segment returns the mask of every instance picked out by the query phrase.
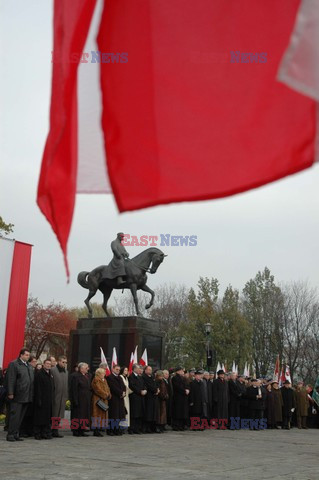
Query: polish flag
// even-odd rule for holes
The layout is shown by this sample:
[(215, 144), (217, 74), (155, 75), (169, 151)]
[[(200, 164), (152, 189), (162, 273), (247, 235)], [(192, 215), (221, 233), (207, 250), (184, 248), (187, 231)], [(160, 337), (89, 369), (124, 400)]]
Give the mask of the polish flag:
[(278, 353), (276, 360), (274, 371), (273, 380), (277, 381), (279, 383), (280, 368), (279, 355)]
[(282, 367), (280, 378), (279, 383), (280, 386), (282, 386), (286, 380), (284, 367)]
[(101, 354), (101, 363), (105, 363), (107, 366), (105, 370), (105, 374), (106, 376), (110, 375), (111, 372), (109, 368), (108, 363), (103, 350), (101, 346), (100, 348)]
[(143, 353), (139, 363), (140, 363), (140, 365), (144, 367), (148, 365), (147, 349), (145, 348), (144, 352)]
[(133, 370), (134, 358), (134, 354), (132, 351), (130, 358), (130, 360), (128, 370), (129, 375), (131, 374)]
[(286, 380), (288, 380), (291, 384), (291, 380), (290, 369), (288, 365), (286, 365), (285, 372), (285, 376)]
[[(160, 204), (221, 198), (260, 186), (310, 167), (315, 162), (316, 122), (316, 103), (319, 99), (318, 70), (318, 48), (319, 2), (315, 0), (220, 1), (204, 0), (137, 1), (127, 0), (86, 0), (68, 1), (54, 0), (53, 63), (50, 116), (50, 126), (42, 161), (37, 200), (39, 207), (51, 225), (61, 245), (67, 270), (67, 244), (72, 222), (76, 193), (99, 193), (112, 192), (120, 212), (130, 211)], [(96, 60), (98, 52), (112, 52), (112, 59)], [(128, 57), (126, 62), (119, 61), (123, 52)]]
[(21, 242), (0, 237), (0, 366), (5, 369), (10, 362), (17, 358), (20, 350), (24, 345), (24, 337), (27, 307), (30, 266), (32, 245)]
[(134, 363), (137, 363), (138, 361), (137, 352), (138, 346), (136, 346), (135, 349), (134, 353), (133, 358)]
[(112, 370), (115, 365), (118, 365), (118, 363), (116, 349), (117, 348), (113, 347), (112, 359), (111, 364), (111, 368)]

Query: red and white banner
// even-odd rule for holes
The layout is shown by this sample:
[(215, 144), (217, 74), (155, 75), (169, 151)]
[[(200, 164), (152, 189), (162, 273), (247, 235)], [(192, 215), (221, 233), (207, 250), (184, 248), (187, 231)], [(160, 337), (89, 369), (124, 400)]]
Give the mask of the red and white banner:
[[(50, 223), (61, 245), (67, 267), (67, 243), (72, 221), (76, 192), (92, 193), (112, 191), (120, 212), (166, 203), (220, 198), (258, 187), (309, 167), (315, 162), (316, 117), (315, 82), (318, 90), (317, 44), (314, 40), (305, 62), (313, 67), (308, 91), (312, 93), (311, 97), (291, 89), (298, 83), (307, 83), (304, 74), (294, 82), (294, 70), (304, 72), (302, 55), (309, 43), (308, 38), (316, 40), (311, 3), (315, 6), (316, 0), (304, 2), (298, 18), (307, 17), (311, 29), (295, 52), (292, 63), (284, 62), (279, 82), (277, 76), (295, 26), (300, 0), (240, 0), (214, 1), (172, 0), (168, 1), (138, 0), (109, 0), (105, 2), (90, 0), (65, 1), (54, 0), (54, 55), (50, 117), (50, 128), (44, 152), (38, 190), (38, 205)], [(127, 62), (115, 61), (125, 54)], [(95, 59), (101, 54), (100, 62)]]
[(116, 349), (117, 348), (113, 347), (112, 359), (111, 364), (111, 368), (112, 370), (115, 365), (118, 365), (117, 354)]
[(128, 373), (129, 375), (131, 374), (133, 370), (134, 358), (134, 354), (135, 353), (131, 352), (130, 360), (128, 369)]
[(102, 363), (106, 364), (105, 373), (106, 376), (110, 375), (111, 372), (109, 368), (108, 363), (103, 350), (101, 346), (100, 348), (101, 356), (101, 363)]
[(145, 347), (145, 349), (140, 360), (139, 364), (144, 367), (148, 365), (148, 361), (147, 350)]
[(6, 368), (8, 364), (18, 356), (20, 350), (24, 344), (24, 337), (26, 317), (31, 254), (32, 245), (13, 240), (9, 240), (1, 237), (0, 240), (0, 365)]
[(279, 355), (278, 353), (276, 360), (274, 371), (273, 378), (273, 380), (278, 382), (279, 384), (280, 368), (280, 364)]

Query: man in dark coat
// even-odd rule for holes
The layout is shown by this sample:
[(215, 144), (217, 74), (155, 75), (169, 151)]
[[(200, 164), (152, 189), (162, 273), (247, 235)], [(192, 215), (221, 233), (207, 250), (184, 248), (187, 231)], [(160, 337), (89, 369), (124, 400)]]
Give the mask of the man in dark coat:
[(202, 430), (201, 426), (200, 426), (202, 418), (207, 418), (204, 411), (205, 395), (207, 392), (207, 388), (204, 384), (203, 375), (203, 371), (199, 370), (195, 370), (195, 379), (190, 383), (189, 387), (190, 391), (189, 395), (190, 417), (190, 428), (196, 430)]
[[(163, 370), (164, 382), (165, 380), (168, 397), (166, 401), (166, 407), (167, 421), (167, 425), (171, 425), (171, 421), (172, 403), (172, 397), (173, 397), (171, 381), (168, 370)], [(164, 429), (165, 431), (165, 426)]]
[(50, 371), (51, 367), (51, 360), (46, 359), (41, 370), (35, 375), (34, 386), (34, 418), (33, 422), (34, 426), (34, 436), (36, 440), (47, 439), (52, 439), (51, 424), (52, 410), (53, 392), (54, 386), (53, 381), (53, 377)]
[[(219, 370), (217, 373), (218, 378), (214, 380), (213, 385), (213, 397), (215, 417), (218, 419), (218, 428), (223, 429), (228, 421), (228, 412), (229, 394), (228, 385), (225, 379), (225, 374), (223, 370)], [(222, 421), (222, 420), (224, 421), (224, 426)]]
[(90, 423), (91, 401), (91, 376), (88, 372), (89, 367), (87, 363), (81, 362), (78, 366), (79, 371), (73, 375), (70, 387), (71, 396), (70, 397), (72, 412), (72, 417), (71, 426), (74, 436), (88, 436), (85, 432), (89, 427)]
[(126, 413), (124, 403), (124, 398), (126, 394), (126, 388), (122, 379), (120, 375), (120, 365), (115, 365), (112, 369), (112, 373), (107, 377), (107, 381), (111, 392), (112, 397), (109, 401), (109, 423), (107, 433), (109, 435), (122, 435), (122, 431), (120, 428), (120, 421), (125, 420)]
[(152, 433), (157, 432), (156, 427), (156, 421), (158, 413), (158, 399), (159, 389), (156, 384), (155, 380), (152, 374), (152, 366), (146, 366), (144, 370), (143, 377), (145, 388), (147, 390), (147, 394), (145, 396), (145, 403), (144, 422), (143, 429), (144, 433)]
[(172, 427), (174, 431), (180, 431), (184, 430), (188, 417), (188, 401), (189, 389), (184, 380), (184, 371), (182, 367), (177, 367), (175, 375), (172, 378), (173, 401), (172, 406)]
[(246, 389), (247, 389), (246, 385), (246, 381), (244, 375), (240, 375), (237, 380), (237, 384), (241, 394), (240, 401), (240, 417), (241, 419), (245, 419), (249, 417), (248, 404), (248, 400), (246, 394)]
[(295, 394), (291, 387), (291, 383), (287, 380), (286, 380), (283, 385), (281, 389), (282, 398), (283, 402), (283, 429), (290, 429), (290, 424), (292, 416), (293, 413), (296, 407)]
[(34, 372), (28, 361), (31, 353), (24, 347), (20, 352), (18, 359), (10, 363), (6, 373), (6, 381), (7, 397), (10, 403), (8, 432), (7, 437), (7, 441), (22, 441), (23, 439), (19, 437), (19, 430), (24, 416), (29, 404), (33, 401)]
[(230, 376), (228, 383), (229, 391), (229, 418), (234, 417), (232, 418), (236, 418), (240, 417), (240, 405), (241, 395), (242, 397), (241, 389), (237, 381), (237, 374), (233, 372)]
[(203, 375), (204, 397), (204, 416), (209, 420), (214, 417), (212, 417), (213, 407), (212, 409), (213, 400), (212, 396), (213, 384), (210, 377), (211, 377), (210, 373), (206, 371), (205, 370)]
[[(250, 416), (251, 420), (261, 420), (263, 417), (263, 413), (265, 409), (266, 403), (266, 392), (265, 388), (261, 385), (261, 381), (256, 379), (251, 379), (252, 385), (247, 388), (246, 394), (249, 401), (249, 406)], [(251, 429), (259, 430), (259, 425), (252, 424)]]
[[(67, 362), (67, 358), (63, 355), (58, 357), (58, 361), (56, 366), (50, 370), (54, 380), (54, 388), (53, 401), (52, 416), (59, 419), (64, 418), (66, 402), (68, 398), (68, 373), (66, 369)], [(59, 430), (56, 428), (52, 430), (52, 435), (58, 438), (62, 438), (63, 436), (59, 434)]]
[(144, 416), (144, 398), (147, 393), (142, 376), (142, 369), (138, 364), (134, 364), (132, 373), (129, 377), (129, 387), (132, 392), (129, 396), (130, 404), (130, 422), (129, 433), (142, 434), (142, 420)]

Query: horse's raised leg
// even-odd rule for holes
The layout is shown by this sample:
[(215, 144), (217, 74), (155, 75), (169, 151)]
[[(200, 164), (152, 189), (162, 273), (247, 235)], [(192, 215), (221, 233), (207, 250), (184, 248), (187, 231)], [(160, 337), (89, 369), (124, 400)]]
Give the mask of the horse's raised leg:
[(147, 285), (142, 286), (140, 289), (151, 294), (151, 299), (149, 303), (145, 306), (145, 309), (149, 309), (153, 304), (155, 295), (154, 291), (150, 289)]
[(103, 302), (102, 307), (107, 317), (111, 315), (108, 314), (107, 305), (108, 301), (112, 292), (113, 288), (109, 287), (110, 288), (106, 288), (103, 292)]
[(134, 283), (130, 285), (130, 288), (134, 301), (136, 312), (137, 315), (140, 315), (140, 313), (138, 305), (137, 291), (137, 287)]
[(90, 303), (90, 299), (95, 295), (97, 290), (90, 290), (88, 296), (85, 300), (84, 302), (86, 305), (88, 309), (88, 317), (92, 319), (93, 313)]

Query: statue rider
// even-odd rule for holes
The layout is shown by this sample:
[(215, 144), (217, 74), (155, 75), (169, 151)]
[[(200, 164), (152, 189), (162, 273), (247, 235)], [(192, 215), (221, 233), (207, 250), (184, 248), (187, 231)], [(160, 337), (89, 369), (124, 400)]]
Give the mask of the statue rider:
[(108, 266), (107, 271), (107, 278), (117, 278), (117, 286), (125, 283), (124, 277), (126, 276), (125, 265), (125, 260), (129, 258), (129, 254), (123, 245), (122, 242), (124, 238), (124, 233), (121, 232), (117, 234), (117, 238), (111, 242), (111, 247), (113, 254), (113, 258)]

